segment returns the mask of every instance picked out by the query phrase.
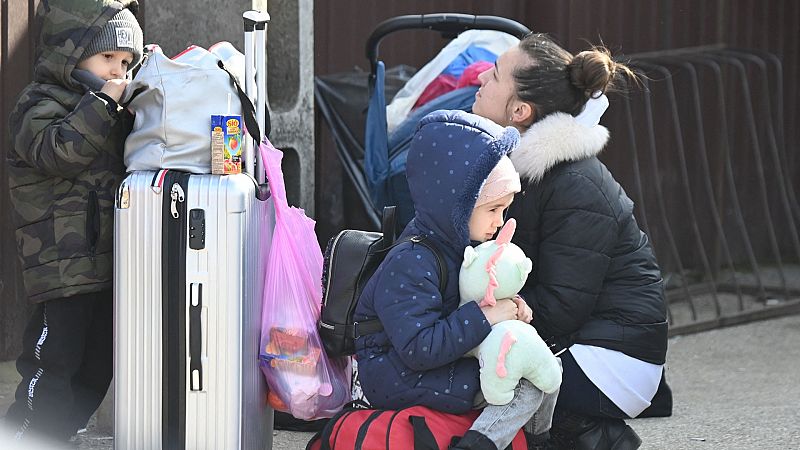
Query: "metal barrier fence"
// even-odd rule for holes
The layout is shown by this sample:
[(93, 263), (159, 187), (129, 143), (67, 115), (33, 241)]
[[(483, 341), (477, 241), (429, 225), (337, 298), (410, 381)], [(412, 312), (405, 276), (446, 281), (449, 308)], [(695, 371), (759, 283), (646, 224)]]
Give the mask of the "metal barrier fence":
[(642, 77), (643, 87), (622, 98), (613, 115), (615, 148), (628, 150), (604, 158), (616, 174), (615, 165), (626, 167), (620, 180), (637, 202), (637, 218), (652, 240), (667, 283), (671, 334), (682, 334), (800, 311), (800, 239), (797, 234), (800, 212), (791, 177), (795, 154), (787, 152), (784, 129), (782, 61), (765, 52), (714, 47), (705, 47), (631, 55), (629, 63)]

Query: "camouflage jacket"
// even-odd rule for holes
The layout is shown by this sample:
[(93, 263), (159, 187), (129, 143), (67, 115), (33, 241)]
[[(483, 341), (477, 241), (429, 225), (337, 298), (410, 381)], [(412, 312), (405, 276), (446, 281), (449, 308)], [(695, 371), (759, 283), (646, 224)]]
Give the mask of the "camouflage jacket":
[(40, 3), (43, 20), (33, 82), (22, 91), (8, 122), (12, 145), (7, 157), (12, 216), (16, 229), (16, 239), (26, 292), (30, 301), (39, 302), (85, 293), (111, 289), (113, 269), (113, 223), (114, 193), (125, 172), (122, 157), (124, 144), (131, 122), (111, 104), (72, 78), (72, 72), (85, 48), (100, 29), (122, 8), (138, 6), (130, 0), (51, 0)]

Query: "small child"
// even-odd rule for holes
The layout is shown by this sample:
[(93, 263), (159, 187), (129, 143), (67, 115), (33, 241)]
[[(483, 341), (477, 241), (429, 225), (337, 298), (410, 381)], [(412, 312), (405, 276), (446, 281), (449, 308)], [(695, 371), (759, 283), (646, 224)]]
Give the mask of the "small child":
[(480, 344), (489, 333), (492, 325), (505, 320), (518, 319), (529, 323), (533, 314), (522, 299), (502, 299), (494, 306), (480, 307), (476, 301), (459, 307), (458, 275), (465, 247), (491, 239), (504, 222), (503, 214), (520, 188), (519, 177), (506, 154), (516, 147), (520, 136), (514, 128), (504, 128), (486, 119), (460, 111), (437, 111), (423, 118), (412, 141), (407, 160), (407, 176), (416, 214), (403, 232), (403, 236), (422, 235), (443, 254), (449, 281), (444, 292), (440, 293), (436, 257), (423, 246), (410, 242), (401, 244), (392, 249), (364, 289), (354, 316), (355, 320), (380, 319), (384, 330), (357, 338), (356, 349), (361, 387), (372, 407), (392, 409), (422, 405), (446, 412), (460, 414), (475, 408), (483, 408), (482, 413), (455, 448), (468, 449), (505, 449), (521, 427), (525, 429), (532, 447), (547, 440), (557, 393), (545, 394), (523, 378), (511, 403), (501, 406), (486, 405), (480, 394), (479, 364), (476, 359), (463, 357), (467, 352)]
[(17, 389), (15, 401), (6, 414), (5, 425), (18, 440), (34, 434), (51, 441), (66, 442), (82, 428), (103, 400), (113, 375), (112, 336), (113, 213), (115, 189), (124, 176), (123, 147), (133, 121), (117, 104), (128, 82), (125, 75), (142, 59), (143, 33), (133, 13), (139, 5), (133, 0), (104, 1), (92, 0), (62, 2), (52, 0), (39, 5), (43, 14), (42, 33), (33, 82), (22, 91), (8, 123), (13, 145), (8, 155), (10, 194), (20, 261), (27, 298), (37, 306), (23, 336), (23, 351), (16, 364), (22, 379)]

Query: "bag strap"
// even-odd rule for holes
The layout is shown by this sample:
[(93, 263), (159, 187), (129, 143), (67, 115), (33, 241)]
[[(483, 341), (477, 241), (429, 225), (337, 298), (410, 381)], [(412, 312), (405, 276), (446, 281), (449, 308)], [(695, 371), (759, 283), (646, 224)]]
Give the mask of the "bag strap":
[[(439, 292), (443, 298), (448, 281), (448, 272), (444, 261), (444, 257), (434, 244), (430, 243), (425, 235), (413, 235), (392, 243), (386, 247), (376, 251), (376, 253), (381, 252), (387, 252), (393, 248), (404, 243), (409, 242), (422, 245), (430, 250), (436, 258), (439, 277)], [(345, 330), (345, 335), (352, 339), (356, 339), (362, 336), (376, 333), (384, 329), (378, 318), (374, 319), (355, 322)]]
[(413, 431), (413, 436), (414, 450), (439, 450), (439, 447), (432, 432), (426, 422), (425, 417), (421, 416), (409, 416), (409, 420), (411, 423)]
[(346, 419), (346, 418), (354, 411), (346, 408), (337, 413), (329, 419), (324, 428), (315, 434), (309, 442), (305, 450), (310, 450), (314, 447), (312, 445), (318, 438), (320, 441), (320, 450), (331, 450), (330, 441), (338, 422)]
[(148, 90), (149, 89), (145, 86), (141, 86), (136, 89), (133, 92), (125, 102), (118, 102), (118, 105), (124, 109), (128, 109), (127, 108), (133, 101), (133, 100), (141, 94)]
[(382, 223), (382, 230), (383, 238), (385, 245), (390, 245), (394, 242), (396, 238), (395, 231), (396, 206), (387, 206), (383, 208)]
[(388, 450), (390, 449), (390, 438), (395, 421), (398, 415), (410, 408), (404, 408), (393, 411), (389, 419), (388, 424), (386, 428), (386, 443), (385, 448)]
[(355, 442), (355, 449), (361, 450), (370, 428), (373, 422), (386, 412), (382, 410), (374, 410), (368, 417), (361, 425), (358, 430)]
[[(241, 87), (237, 79), (224, 65), (222, 61), (217, 62), (218, 67), (226, 72), (229, 76), (237, 91), (237, 95), (242, 105), (243, 113), (243, 117), (248, 133), (256, 142), (261, 143), (261, 131), (256, 118), (255, 108), (250, 99)], [(271, 131), (271, 121), (268, 108), (265, 111), (265, 136), (268, 137)]]

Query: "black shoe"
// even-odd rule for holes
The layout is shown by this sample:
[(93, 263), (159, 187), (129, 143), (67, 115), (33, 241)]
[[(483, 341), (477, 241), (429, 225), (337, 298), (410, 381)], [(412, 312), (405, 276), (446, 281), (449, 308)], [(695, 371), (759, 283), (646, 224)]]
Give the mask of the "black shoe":
[(481, 433), (473, 430), (468, 430), (455, 446), (451, 447), (451, 450), (497, 450), (496, 445), (487, 437)]
[(575, 450), (635, 450), (639, 448), (642, 442), (640, 438), (632, 428), (620, 419), (602, 419), (595, 421), (595, 424), (575, 437)]
[(557, 450), (558, 448), (555, 444), (548, 431), (538, 435), (534, 435), (525, 431), (525, 435), (527, 444), (527, 450)]
[(621, 419), (607, 419), (593, 418), (571, 415), (553, 427), (551, 431), (557, 448), (564, 449), (587, 450), (635, 450), (639, 448), (642, 441), (635, 431)]

